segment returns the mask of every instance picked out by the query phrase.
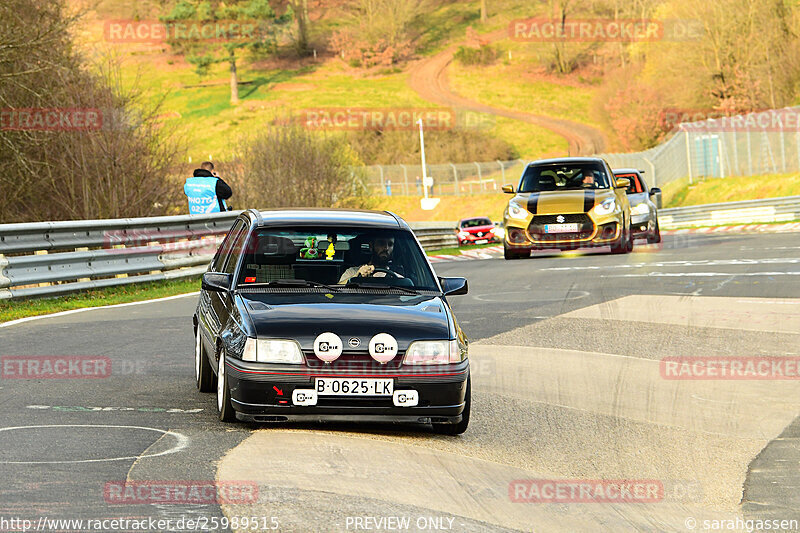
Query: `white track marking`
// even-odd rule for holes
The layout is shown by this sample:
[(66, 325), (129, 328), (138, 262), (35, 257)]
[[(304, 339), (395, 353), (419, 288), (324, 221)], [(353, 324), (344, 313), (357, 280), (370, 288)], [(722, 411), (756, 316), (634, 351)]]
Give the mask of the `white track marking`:
[(179, 452), (186, 448), (189, 441), (188, 437), (180, 433), (154, 428), (138, 426), (110, 425), (68, 424), (62, 425), (42, 425), (20, 426), (0, 428), (0, 432), (24, 429), (49, 428), (67, 428), (72, 427), (134, 429), (161, 433), (163, 437), (168, 435), (176, 439), (176, 444), (164, 451), (151, 454), (98, 459), (73, 460), (55, 461), (0, 461), (0, 464), (62, 464), (85, 463), (106, 462), (124, 460), (136, 460), (140, 458), (155, 457), (167, 455)]
[(201, 293), (198, 291), (195, 292), (154, 299), (95, 307), (90, 307), (71, 310), (48, 314), (22, 318), (6, 322), (0, 323), (0, 328), (6, 327), (41, 319), (54, 318), (77, 313), (102, 309), (106, 309), (123, 307), (162, 302), (190, 296), (196, 296)]

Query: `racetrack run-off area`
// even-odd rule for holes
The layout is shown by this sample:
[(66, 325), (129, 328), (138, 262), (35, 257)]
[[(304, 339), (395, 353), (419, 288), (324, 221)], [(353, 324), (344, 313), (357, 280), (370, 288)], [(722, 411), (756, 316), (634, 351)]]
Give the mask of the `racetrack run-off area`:
[[(436, 263), (438, 276), (467, 276), (471, 293), (449, 299), (469, 339), (473, 394), (470, 429), (460, 437), (435, 436), (428, 427), (366, 424), (223, 424), (217, 420), (213, 394), (200, 394), (194, 387), (191, 315), (198, 296), (42, 318), (0, 328), (0, 356), (81, 356), (108, 361), (109, 371), (80, 379), (17, 379), (4, 364), (0, 431), (2, 492), (0, 516), (71, 518), (147, 517), (165, 519), (256, 516), (274, 518), (280, 531), (352, 531), (368, 517), (384, 520), (376, 530), (461, 531), (689, 531), (712, 519), (799, 519), (796, 447), (800, 384), (792, 379), (669, 379), (662, 360), (679, 357), (764, 357), (795, 360), (800, 342), (800, 233), (666, 235), (661, 249), (637, 247), (631, 255), (611, 256), (598, 251), (561, 254), (542, 252), (530, 260), (507, 261), (497, 258)], [(123, 482), (228, 482), (257, 486), (257, 498), (241, 502), (159, 503), (116, 502), (108, 493), (108, 483)], [(655, 483), (661, 490), (656, 501), (593, 503), (562, 501), (531, 503), (531, 479), (546, 484)]]

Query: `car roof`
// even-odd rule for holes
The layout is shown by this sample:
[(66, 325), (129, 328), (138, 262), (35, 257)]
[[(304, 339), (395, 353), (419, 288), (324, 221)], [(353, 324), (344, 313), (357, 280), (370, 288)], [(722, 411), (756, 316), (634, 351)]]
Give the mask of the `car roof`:
[(459, 220), (459, 222), (462, 222), (470, 220), (483, 219), (489, 219), (490, 221), (490, 217), (486, 216), (474, 216), (472, 217), (466, 217)]
[(614, 174), (635, 174), (640, 175), (640, 171), (638, 169), (630, 168), (617, 168), (613, 169)]
[(604, 164), (604, 159), (597, 157), (563, 157), (559, 158), (541, 159), (530, 162), (528, 166), (556, 164), (583, 163), (597, 163)]
[(257, 226), (298, 225), (333, 224), (337, 225), (397, 229), (410, 229), (405, 221), (393, 213), (386, 211), (379, 211), (327, 208), (278, 208), (263, 211), (250, 210), (251, 215), (255, 216)]

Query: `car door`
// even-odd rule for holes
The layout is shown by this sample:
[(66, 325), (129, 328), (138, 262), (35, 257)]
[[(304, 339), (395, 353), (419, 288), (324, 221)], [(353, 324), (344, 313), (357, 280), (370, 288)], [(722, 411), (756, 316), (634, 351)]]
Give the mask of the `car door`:
[[(220, 293), (201, 290), (199, 320), (201, 324), (201, 328), (206, 334), (206, 347), (212, 354), (214, 341), (217, 337), (222, 326), (222, 322), (219, 314), (221, 307)], [(237, 238), (242, 232), (245, 225), (244, 220), (238, 219), (229, 231), (222, 243), (208, 271), (217, 272), (222, 272), (228, 260), (232, 248)]]
[[(220, 272), (229, 274), (231, 278), (231, 288), (233, 288), (235, 281), (234, 275), (241, 258), (245, 242), (249, 234), (249, 229), (246, 223), (242, 223), (240, 230), (233, 237), (230, 248), (226, 252), (226, 256), (224, 260), (221, 264)], [(233, 290), (221, 292), (211, 292), (211, 305), (216, 316), (214, 336), (215, 339), (220, 337), (229, 319), (233, 303), (232, 298)]]

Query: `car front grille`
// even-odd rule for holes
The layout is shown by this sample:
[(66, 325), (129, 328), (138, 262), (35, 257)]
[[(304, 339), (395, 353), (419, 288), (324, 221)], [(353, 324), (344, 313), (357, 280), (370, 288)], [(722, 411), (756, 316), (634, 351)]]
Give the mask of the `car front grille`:
[[(577, 214), (549, 215), (535, 215), (528, 227), (528, 233), (534, 241), (557, 241), (587, 239), (591, 236), (594, 230), (594, 225), (590, 217), (584, 213), (575, 213)], [(578, 232), (564, 233), (545, 233), (545, 224), (561, 224), (564, 223), (578, 223)], [(562, 216), (562, 220), (557, 219)]]
[(392, 360), (385, 364), (382, 364), (374, 360), (367, 351), (344, 351), (338, 359), (331, 363), (326, 363), (318, 358), (312, 350), (303, 350), (308, 368), (316, 370), (318, 369), (327, 371), (358, 374), (359, 373), (367, 373), (379, 372), (389, 370), (396, 370), (400, 368), (404, 353), (399, 353)]

